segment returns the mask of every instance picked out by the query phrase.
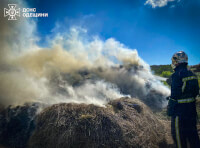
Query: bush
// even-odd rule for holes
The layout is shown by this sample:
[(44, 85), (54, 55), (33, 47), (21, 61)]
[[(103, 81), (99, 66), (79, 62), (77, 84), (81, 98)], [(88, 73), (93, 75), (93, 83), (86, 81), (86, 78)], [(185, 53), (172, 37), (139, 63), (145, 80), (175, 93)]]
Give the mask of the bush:
[(161, 75), (163, 71), (170, 71), (172, 74), (173, 70), (171, 66), (172, 65), (153, 65), (152, 64), (151, 69), (155, 74), (156, 75)]
[(168, 71), (163, 71), (161, 75), (163, 77), (169, 78), (172, 74), (172, 72)]

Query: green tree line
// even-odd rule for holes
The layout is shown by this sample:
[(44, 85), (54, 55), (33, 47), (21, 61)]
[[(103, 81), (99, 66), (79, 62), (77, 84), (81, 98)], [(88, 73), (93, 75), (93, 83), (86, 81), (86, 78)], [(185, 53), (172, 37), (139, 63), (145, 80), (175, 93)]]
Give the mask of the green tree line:
[(155, 75), (158, 75), (164, 77), (169, 78), (173, 72), (173, 70), (171, 66), (172, 65), (154, 65), (150, 66), (151, 68), (151, 69)]

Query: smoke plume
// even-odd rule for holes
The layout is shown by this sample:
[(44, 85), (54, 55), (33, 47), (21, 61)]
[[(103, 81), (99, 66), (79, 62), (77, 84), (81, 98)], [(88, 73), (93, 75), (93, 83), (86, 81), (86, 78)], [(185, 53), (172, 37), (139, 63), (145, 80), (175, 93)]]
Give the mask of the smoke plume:
[[(5, 105), (18, 105), (23, 104), (26, 102), (38, 102), (52, 104), (63, 102), (74, 102), (79, 103), (94, 104), (102, 106), (111, 100), (119, 98), (123, 96), (128, 96), (138, 98), (142, 100), (151, 107), (160, 108), (165, 104), (164, 98), (169, 94), (169, 90), (157, 80), (151, 72), (148, 64), (146, 63), (139, 57), (136, 49), (130, 49), (112, 37), (106, 40), (102, 40), (97, 37), (89, 37), (86, 30), (82, 28), (72, 26), (69, 30), (64, 33), (57, 32), (53, 37), (49, 38), (49, 44), (44, 48), (36, 44), (36, 43), (39, 38), (36, 34), (36, 22), (30, 19), (25, 18), (21, 18), (16, 21), (8, 21), (4, 17), (0, 23), (0, 46), (0, 104)], [(4, 0), (0, 3), (0, 7), (7, 7), (7, 2)], [(24, 2), (19, 1), (17, 6), (21, 7), (25, 6)]]

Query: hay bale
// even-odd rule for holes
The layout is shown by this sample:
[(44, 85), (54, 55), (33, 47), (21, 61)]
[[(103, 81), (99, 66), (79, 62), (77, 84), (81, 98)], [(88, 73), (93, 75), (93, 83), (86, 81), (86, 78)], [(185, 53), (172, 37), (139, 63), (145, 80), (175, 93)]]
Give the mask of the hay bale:
[(27, 103), (22, 106), (10, 106), (6, 108), (3, 108), (3, 106), (0, 110), (0, 147), (20, 148), (24, 148), (27, 147), (27, 143), (31, 134), (35, 127), (34, 124), (34, 118), (36, 115), (38, 107), (39, 109), (40, 104), (36, 103)]
[(144, 147), (142, 148), (149, 147), (153, 148), (155, 147), (159, 147), (159, 145), (166, 145), (164, 127), (159, 120), (155, 117), (150, 109), (145, 105), (138, 100), (134, 99), (121, 98), (121, 99), (112, 101), (104, 108), (93, 105), (77, 104), (57, 104), (47, 108), (40, 113), (37, 117), (36, 122), (36, 128), (34, 132), (29, 141), (29, 148), (49, 148), (76, 147), (84, 147), (82, 148), (97, 147)]

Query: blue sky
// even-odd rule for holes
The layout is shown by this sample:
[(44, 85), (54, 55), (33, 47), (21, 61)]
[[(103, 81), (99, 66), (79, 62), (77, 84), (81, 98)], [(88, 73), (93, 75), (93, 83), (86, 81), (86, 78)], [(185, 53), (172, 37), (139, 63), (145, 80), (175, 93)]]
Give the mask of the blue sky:
[(132, 49), (136, 49), (142, 59), (151, 65), (167, 64), (171, 64), (171, 57), (176, 51), (183, 50), (189, 55), (189, 64), (192, 65), (200, 63), (200, 0), (126, 0), (29, 0), (27, 2), (30, 7), (36, 7), (38, 12), (49, 12), (49, 18), (38, 18), (37, 23), (38, 34), (40, 35), (41, 39), (38, 44), (45, 46), (45, 40), (46, 36), (52, 34), (52, 30), (58, 22), (67, 26), (76, 25), (87, 29), (89, 35), (97, 35), (104, 40), (112, 37), (124, 44), (126, 46)]

